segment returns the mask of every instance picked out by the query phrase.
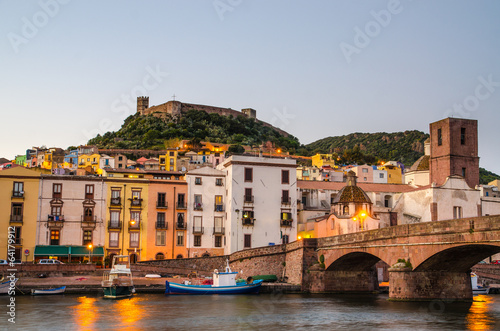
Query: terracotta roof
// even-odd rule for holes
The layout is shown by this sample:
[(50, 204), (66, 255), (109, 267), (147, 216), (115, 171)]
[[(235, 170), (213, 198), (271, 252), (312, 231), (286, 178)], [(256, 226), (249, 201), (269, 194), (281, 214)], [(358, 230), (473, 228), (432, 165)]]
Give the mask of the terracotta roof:
[(351, 202), (360, 203), (371, 203), (371, 201), (367, 195), (360, 187), (356, 186), (345, 186), (340, 190), (338, 194), (335, 198), (333, 202), (334, 204), (339, 203), (347, 203)]
[[(403, 184), (393, 184), (371, 183), (358, 183), (356, 184), (366, 192), (409, 192), (422, 189), (428, 187), (417, 187), (409, 185)], [(312, 181), (297, 180), (297, 187), (301, 189), (314, 189), (331, 190), (335, 190), (339, 191), (347, 184), (343, 182)]]
[(424, 155), (421, 157), (411, 166), (410, 171), (422, 171), (429, 170), (430, 155)]

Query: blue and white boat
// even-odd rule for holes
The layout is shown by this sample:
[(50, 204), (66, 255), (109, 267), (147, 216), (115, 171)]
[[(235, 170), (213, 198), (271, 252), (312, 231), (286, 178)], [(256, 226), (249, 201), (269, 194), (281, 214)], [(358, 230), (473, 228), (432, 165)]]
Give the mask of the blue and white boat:
[(9, 280), (5, 281), (3, 277), (2, 277), (0, 281), (0, 294), (8, 294), (9, 290), (11, 289), (11, 285), (15, 284), (17, 282), (18, 278), (17, 278), (12, 282)]
[(489, 287), (485, 287), (481, 286), (478, 285), (478, 276), (473, 272), (471, 272), (471, 284), (473, 295), (482, 295), (489, 294)]
[(32, 289), (31, 291), (31, 295), (47, 295), (64, 294), (66, 287), (67, 286), (63, 286), (61, 287), (50, 289)]
[(252, 280), (246, 283), (236, 283), (236, 276), (239, 272), (232, 272), (228, 262), (227, 264), (225, 272), (220, 272), (216, 269), (214, 270), (213, 277), (213, 285), (200, 285), (182, 284), (166, 282), (166, 289), (165, 294), (196, 294), (200, 295), (215, 294), (257, 294), (259, 291), (263, 280)]

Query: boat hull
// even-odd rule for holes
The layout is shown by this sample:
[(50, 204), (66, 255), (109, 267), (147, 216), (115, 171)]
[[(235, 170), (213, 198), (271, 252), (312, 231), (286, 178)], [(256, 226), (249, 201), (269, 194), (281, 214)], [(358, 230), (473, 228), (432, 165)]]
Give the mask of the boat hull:
[(196, 285), (187, 285), (175, 283), (171, 283), (166, 280), (166, 289), (165, 294), (186, 294), (205, 295), (216, 294), (220, 295), (231, 294), (257, 294), (259, 291), (262, 284), (262, 280), (257, 280), (250, 284), (247, 284), (228, 286)]
[(103, 287), (104, 294), (104, 298), (116, 299), (130, 297), (135, 293), (135, 289), (134, 286), (110, 286), (108, 287)]
[(49, 295), (62, 294), (65, 292), (66, 286), (62, 286), (64, 287), (61, 287), (53, 289), (32, 289), (31, 292), (32, 295)]

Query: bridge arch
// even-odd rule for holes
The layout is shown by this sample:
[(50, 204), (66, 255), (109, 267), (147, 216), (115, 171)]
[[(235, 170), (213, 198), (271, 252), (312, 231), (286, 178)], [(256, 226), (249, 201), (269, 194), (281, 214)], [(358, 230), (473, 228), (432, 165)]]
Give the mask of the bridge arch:
[(325, 271), (370, 271), (377, 262), (381, 261), (380, 258), (372, 254), (365, 252), (352, 252), (341, 256), (328, 265)]
[(497, 253), (500, 253), (500, 247), (498, 246), (485, 244), (467, 244), (457, 246), (442, 250), (432, 255), (418, 265), (414, 267), (413, 271), (418, 272), (438, 271), (459, 272), (468, 272), (474, 265), (488, 257)]

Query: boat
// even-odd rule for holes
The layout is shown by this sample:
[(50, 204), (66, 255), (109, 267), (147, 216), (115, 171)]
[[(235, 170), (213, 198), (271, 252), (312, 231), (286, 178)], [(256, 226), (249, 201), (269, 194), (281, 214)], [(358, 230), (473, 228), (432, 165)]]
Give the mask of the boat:
[(65, 292), (66, 288), (66, 286), (64, 286), (60, 287), (51, 289), (32, 289), (31, 291), (31, 295), (49, 295), (62, 294)]
[(118, 299), (119, 298), (131, 297), (135, 292), (130, 265), (130, 259), (128, 255), (117, 255), (113, 257), (111, 270), (103, 273), (102, 287), (104, 292), (104, 298)]
[(184, 284), (166, 282), (166, 289), (165, 294), (196, 294), (200, 295), (215, 294), (257, 294), (259, 291), (262, 284), (263, 280), (255, 280), (251, 277), (248, 278), (246, 283), (237, 283), (235, 278), (238, 272), (232, 272), (227, 261), (227, 265), (224, 272), (219, 272), (216, 268), (213, 273), (213, 284), (207, 285), (193, 285), (186, 281)]
[[(11, 282), (10, 280), (2, 281), (5, 279), (2, 277), (0, 285), (0, 294), (8, 294), (9, 290), (11, 287)], [(14, 281), (14, 285), (17, 282), (18, 278), (17, 277)]]
[(489, 287), (478, 286), (477, 284), (478, 282), (478, 276), (473, 272), (471, 272), (471, 282), (473, 295), (478, 295), (483, 294), (481, 295), (488, 294), (489, 294)]

